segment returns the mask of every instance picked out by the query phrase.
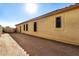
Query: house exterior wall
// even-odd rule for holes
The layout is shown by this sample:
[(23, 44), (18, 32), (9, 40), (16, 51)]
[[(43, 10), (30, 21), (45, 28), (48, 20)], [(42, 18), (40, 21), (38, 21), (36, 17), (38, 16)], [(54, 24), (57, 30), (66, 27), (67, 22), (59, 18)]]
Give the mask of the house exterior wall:
[[(79, 45), (79, 8), (77, 8), (64, 12), (56, 14), (46, 17), (36, 20), (27, 22), (16, 26), (18, 32), (20, 32), (19, 26), (20, 27), (21, 25), (21, 33), (24, 33), (36, 36), (49, 39), (52, 40), (54, 40), (66, 43), (72, 44)], [(61, 26), (62, 24), (61, 28), (56, 28), (55, 22), (56, 24), (55, 20), (56, 22), (56, 17), (59, 17), (60, 16), (62, 21), (61, 22)], [(33, 23), (36, 22), (37, 22), (37, 32), (34, 32), (33, 29)], [(23, 29), (23, 25), (25, 24), (28, 24), (28, 31), (24, 31)]]
[(0, 36), (2, 33), (3, 29), (1, 25), (0, 26)]
[(7, 33), (14, 33), (15, 32), (15, 28), (6, 27), (2, 29), (4, 30), (3, 31)]

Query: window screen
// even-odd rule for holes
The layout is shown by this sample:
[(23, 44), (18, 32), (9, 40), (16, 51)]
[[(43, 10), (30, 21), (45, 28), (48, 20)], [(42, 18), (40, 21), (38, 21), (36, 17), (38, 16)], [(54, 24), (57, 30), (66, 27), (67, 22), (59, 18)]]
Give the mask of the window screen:
[(61, 28), (61, 17), (56, 17), (56, 28)]
[(38, 23), (34, 22), (34, 32), (38, 31), (37, 30), (37, 24)]

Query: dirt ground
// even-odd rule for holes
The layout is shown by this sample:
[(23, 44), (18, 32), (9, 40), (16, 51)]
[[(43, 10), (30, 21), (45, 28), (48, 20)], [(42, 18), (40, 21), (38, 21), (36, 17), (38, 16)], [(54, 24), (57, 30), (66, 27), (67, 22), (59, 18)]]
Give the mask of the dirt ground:
[(6, 34), (2, 34), (0, 37), (0, 56), (24, 56), (28, 55), (26, 51), (23, 50), (25, 49), (20, 48), (22, 47), (18, 45), (14, 39), (13, 41), (13, 39), (9, 34), (5, 33)]
[(13, 34), (9, 34), (12, 36), (16, 42), (18, 42), (19, 45), (23, 48), (24, 48), (24, 50), (28, 52), (31, 56), (79, 56), (79, 46), (75, 46), (61, 43), (49, 40), (36, 37), (23, 34), (17, 33), (11, 33)]

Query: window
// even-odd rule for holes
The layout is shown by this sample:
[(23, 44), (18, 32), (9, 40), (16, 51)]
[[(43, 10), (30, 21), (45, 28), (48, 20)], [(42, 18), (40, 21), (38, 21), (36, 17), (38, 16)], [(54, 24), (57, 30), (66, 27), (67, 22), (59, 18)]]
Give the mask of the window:
[(20, 33), (21, 31), (21, 25), (20, 27)]
[(23, 29), (25, 32), (25, 25), (23, 25)]
[(56, 17), (56, 28), (61, 28), (61, 17)]
[(28, 31), (28, 24), (26, 24), (26, 31)]
[(37, 24), (38, 23), (34, 22), (34, 32), (38, 31), (37, 30)]

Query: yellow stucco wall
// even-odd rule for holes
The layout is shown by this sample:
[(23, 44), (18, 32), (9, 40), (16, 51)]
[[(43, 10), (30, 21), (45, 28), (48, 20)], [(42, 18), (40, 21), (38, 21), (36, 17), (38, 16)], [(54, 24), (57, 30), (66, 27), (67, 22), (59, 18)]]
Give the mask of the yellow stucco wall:
[[(77, 9), (73, 9), (69, 11), (57, 14), (49, 16), (50, 17), (47, 17), (37, 20), (26, 22), (28, 23), (21, 24), (21, 29), (22, 31), (20, 32), (24, 33), (37, 36), (49, 39), (59, 41), (66, 43), (72, 44), (79, 45), (79, 8), (75, 8)], [(62, 28), (56, 28), (55, 25), (55, 21), (57, 16), (61, 16), (62, 22)], [(33, 29), (33, 22), (37, 22), (37, 32), (34, 32)], [(25, 24), (28, 24), (28, 31), (24, 31), (23, 29), (23, 25)], [(19, 30), (20, 25), (18, 25), (16, 26), (17, 30), (18, 32)]]
[(3, 29), (1, 25), (0, 26), (0, 36), (2, 33)]

